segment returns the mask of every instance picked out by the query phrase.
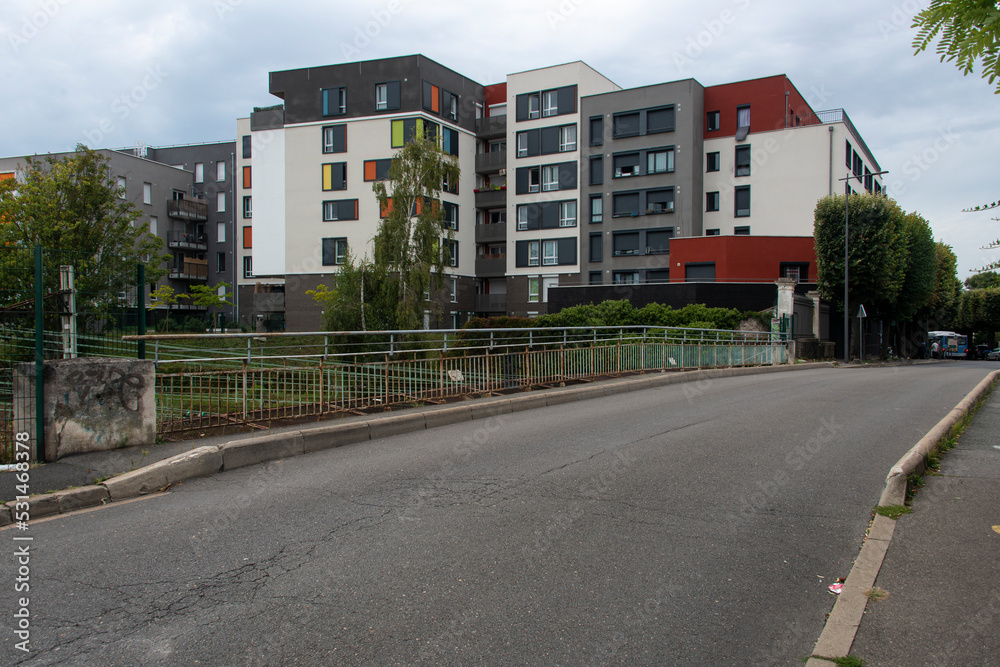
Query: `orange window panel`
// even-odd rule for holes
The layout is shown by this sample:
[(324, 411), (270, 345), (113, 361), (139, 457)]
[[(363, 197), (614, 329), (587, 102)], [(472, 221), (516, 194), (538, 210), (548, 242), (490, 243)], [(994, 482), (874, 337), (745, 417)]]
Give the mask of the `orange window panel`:
[(376, 160), (365, 160), (364, 163), (364, 181), (372, 181), (376, 180)]
[(387, 217), (391, 214), (393, 205), (391, 196), (384, 205), (380, 206), (380, 216), (383, 218)]
[(242, 228), (243, 234), (243, 249), (252, 249), (252, 226), (245, 226)]
[(252, 180), (251, 175), (251, 166), (243, 166), (243, 188), (250, 189)]
[(440, 113), (440, 90), (438, 86), (431, 85), (431, 91), (432, 95), (431, 104), (432, 111), (436, 113)]
[(3, 172), (5, 173), (0, 173), (0, 181), (7, 180), (9, 180), (15, 178), (15, 173), (13, 172)]

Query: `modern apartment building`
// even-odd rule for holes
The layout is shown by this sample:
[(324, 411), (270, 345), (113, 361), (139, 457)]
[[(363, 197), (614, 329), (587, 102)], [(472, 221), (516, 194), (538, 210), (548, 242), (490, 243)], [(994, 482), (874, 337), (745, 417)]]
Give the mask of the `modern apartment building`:
[[(258, 110), (238, 121), (235, 196), (240, 214), (236, 258), (240, 319), (268, 328), (317, 329), (322, 321), (319, 307), (306, 291), (333, 280), (347, 253), (369, 253), (381, 215), (370, 185), (385, 176), (394, 153), (414, 131), (434, 138), (460, 161), (460, 182), (447, 185), (441, 199), (455, 232), (454, 261), (446, 294), (438, 295), (442, 316), (427, 320), (428, 326), (457, 326), (473, 315), (533, 316), (547, 311), (551, 287), (633, 285), (732, 279), (740, 273), (739, 244), (702, 244), (691, 261), (677, 262), (670, 252), (672, 239), (751, 235), (774, 240), (754, 244), (753, 281), (799, 276), (802, 281), (815, 280), (815, 258), (799, 240), (811, 237), (816, 200), (844, 190), (843, 176), (850, 173), (854, 191), (882, 192), (879, 165), (843, 110), (815, 112), (785, 75), (707, 87), (692, 79), (624, 89), (580, 61), (508, 75), (503, 83), (483, 86), (427, 58), (417, 55), (270, 73), (270, 90), (283, 104)], [(718, 261), (705, 257), (718, 248)]]

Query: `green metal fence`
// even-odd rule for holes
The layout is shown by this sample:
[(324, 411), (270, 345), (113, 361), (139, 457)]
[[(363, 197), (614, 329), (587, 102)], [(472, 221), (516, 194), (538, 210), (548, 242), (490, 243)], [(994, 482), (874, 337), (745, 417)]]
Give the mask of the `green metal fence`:
[[(28, 432), (38, 460), (43, 460), (43, 423), (40, 417), (44, 387), (42, 368), (45, 360), (100, 356), (136, 358), (142, 354), (143, 342), (122, 340), (124, 335), (145, 334), (144, 280), (143, 267), (116, 258), (87, 256), (71, 251), (34, 247), (0, 247), (0, 463), (12, 463), (15, 434)], [(15, 391), (15, 375), (34, 378), (34, 392)]]

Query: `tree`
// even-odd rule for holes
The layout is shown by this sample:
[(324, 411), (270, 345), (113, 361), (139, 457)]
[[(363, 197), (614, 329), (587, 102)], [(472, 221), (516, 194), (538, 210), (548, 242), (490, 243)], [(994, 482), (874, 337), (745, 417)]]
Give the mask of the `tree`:
[(178, 295), (181, 298), (187, 298), (192, 305), (209, 309), (211, 312), (213, 324), (216, 320), (217, 314), (213, 309), (233, 305), (227, 296), (220, 295), (219, 290), (223, 290), (223, 294), (228, 295), (231, 289), (231, 284), (224, 282), (220, 282), (214, 285), (198, 284), (191, 285), (190, 293)]
[(938, 275), (938, 266), (937, 249), (929, 223), (920, 214), (910, 213), (903, 218), (902, 232), (906, 248), (906, 254), (904, 280), (898, 297), (892, 310), (893, 317), (898, 320), (908, 320), (914, 317), (918, 311), (926, 307), (934, 293)]
[(925, 50), (936, 39), (940, 38), (936, 50), (942, 62), (953, 62), (966, 75), (972, 72), (978, 61), (982, 70), (981, 74), (991, 84), (997, 81), (995, 93), (1000, 93), (1000, 6), (995, 0), (932, 0), (930, 5), (915, 16), (912, 27), (919, 30), (912, 44), (917, 53)]
[[(145, 264), (147, 281), (153, 282), (164, 274), (163, 262), (168, 258), (159, 254), (164, 244), (144, 226), (135, 226), (142, 213), (131, 203), (121, 198), (119, 188), (108, 166), (108, 158), (80, 144), (75, 153), (62, 158), (47, 157), (41, 161), (28, 156), (22, 178), (0, 181), (0, 241), (0, 245), (30, 248), (35, 245), (56, 249), (71, 250), (90, 259), (86, 273), (102, 281), (108, 273), (102, 269), (123, 264)], [(77, 275), (85, 280), (84, 271), (77, 270)]]
[(177, 294), (174, 288), (167, 285), (162, 285), (150, 292), (150, 302), (147, 307), (148, 310), (153, 310), (160, 306), (167, 306), (167, 314), (165, 320), (165, 328), (169, 333), (170, 323), (170, 315), (172, 307), (178, 303), (178, 300), (187, 295), (181, 294)]
[(395, 329), (414, 329), (419, 327), (426, 304), (426, 296), (440, 292), (444, 286), (444, 268), (451, 264), (451, 242), (454, 232), (445, 224), (445, 212), (439, 200), (443, 181), (457, 184), (460, 170), (456, 159), (442, 151), (434, 140), (418, 136), (413, 138), (394, 156), (386, 181), (374, 183), (373, 188), (383, 216), (374, 243), (373, 271), (384, 281), (391, 275), (396, 283)]
[(953, 329), (958, 314), (959, 300), (962, 286), (957, 276), (957, 258), (951, 247), (941, 242), (936, 242), (937, 268), (934, 290), (927, 304), (926, 315), (931, 324), (931, 330)]
[(324, 327), (331, 331), (359, 331), (395, 329), (398, 284), (394, 277), (384, 271), (378, 271), (372, 261), (362, 258), (357, 260), (349, 250), (344, 263), (340, 268), (332, 288), (320, 283), (315, 290), (306, 291), (324, 308)]
[(971, 276), (964, 281), (965, 287), (968, 290), (983, 289), (995, 287), (1000, 287), (1000, 273), (993, 271), (989, 271)]

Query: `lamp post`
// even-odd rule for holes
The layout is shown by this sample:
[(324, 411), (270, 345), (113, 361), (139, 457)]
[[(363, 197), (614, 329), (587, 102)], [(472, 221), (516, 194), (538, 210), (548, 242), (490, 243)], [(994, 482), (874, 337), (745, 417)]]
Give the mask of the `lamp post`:
[[(845, 181), (845, 248), (844, 255), (845, 259), (844, 274), (844, 308), (843, 312), (844, 320), (844, 362), (849, 364), (849, 324), (850, 320), (849, 313), (849, 212), (850, 180), (855, 177), (860, 183), (862, 180), (862, 176), (849, 173), (845, 177), (838, 180)], [(866, 175), (872, 177), (887, 174), (889, 170), (883, 170)]]

